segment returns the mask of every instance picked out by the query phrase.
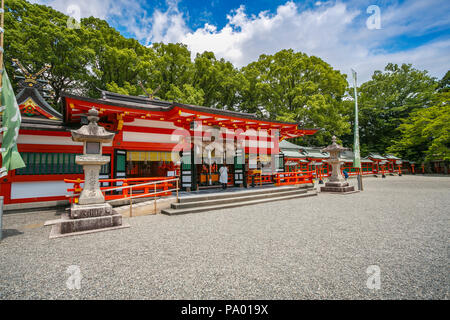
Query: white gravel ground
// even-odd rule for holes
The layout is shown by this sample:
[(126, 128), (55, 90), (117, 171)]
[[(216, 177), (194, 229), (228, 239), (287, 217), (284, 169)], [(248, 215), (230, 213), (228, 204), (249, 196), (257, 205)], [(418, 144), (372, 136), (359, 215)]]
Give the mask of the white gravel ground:
[[(365, 178), (365, 192), (348, 195), (321, 194), (317, 197), (281, 201), (246, 207), (177, 216), (144, 216), (127, 219), (132, 228), (52, 240), (48, 239), (50, 228), (41, 226), (44, 221), (55, 218), (55, 212), (4, 215), (4, 238), (0, 245), (0, 299), (449, 299), (448, 261), (449, 255), (450, 177), (412, 176), (377, 178)], [(69, 290), (65, 284), (70, 275), (66, 271), (69, 265), (79, 265), (82, 274), (81, 289)], [(366, 272), (369, 265), (379, 265), (381, 272), (381, 289), (369, 290), (365, 284), (369, 276)]]

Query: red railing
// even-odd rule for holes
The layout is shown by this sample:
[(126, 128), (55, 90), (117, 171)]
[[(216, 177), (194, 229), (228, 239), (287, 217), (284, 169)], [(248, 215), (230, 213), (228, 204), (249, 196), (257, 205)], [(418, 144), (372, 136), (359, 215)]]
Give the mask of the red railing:
[(253, 182), (256, 185), (260, 185), (268, 183), (273, 183), (273, 175), (271, 174), (257, 172), (255, 173), (251, 173), (247, 175), (247, 184), (251, 186)]
[(274, 182), (276, 186), (287, 185), (303, 184), (308, 183), (313, 183), (313, 175), (314, 171), (299, 171), (295, 172), (287, 172), (275, 173), (273, 176)]
[[(172, 177), (152, 177), (148, 178), (138, 178), (116, 179), (100, 179), (99, 181), (103, 186), (106, 182), (109, 186), (100, 187), (106, 201), (120, 199), (126, 199), (130, 197), (130, 193), (132, 192), (132, 196), (136, 197), (155, 196), (168, 196), (172, 194), (171, 188), (172, 190), (177, 181)], [(65, 182), (73, 184), (72, 188), (67, 189), (68, 192), (73, 194), (68, 196), (70, 203), (77, 203), (80, 194), (82, 190), (81, 184), (85, 183), (83, 179), (64, 179)]]
[[(372, 171), (362, 171), (362, 175), (364, 176), (365, 175), (372, 175), (375, 173)], [(351, 176), (355, 176), (359, 175), (359, 172), (358, 171), (354, 172), (350, 172), (347, 170), (348, 175)], [(343, 176), (343, 173), (342, 173), (344, 169), (341, 168), (341, 172)], [(331, 176), (331, 173), (328, 175)]]

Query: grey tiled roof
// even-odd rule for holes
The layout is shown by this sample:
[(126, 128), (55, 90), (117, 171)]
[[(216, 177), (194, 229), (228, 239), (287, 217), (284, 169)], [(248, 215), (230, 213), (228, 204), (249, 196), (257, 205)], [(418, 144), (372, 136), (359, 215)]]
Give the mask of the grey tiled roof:
[[(291, 125), (298, 125), (297, 123), (287, 122), (269, 119), (260, 118), (255, 115), (257, 114), (240, 112), (193, 105), (184, 104), (176, 102), (171, 102), (147, 98), (147, 97), (123, 95), (107, 91), (102, 91), (102, 99), (96, 99), (74, 95), (64, 92), (61, 95), (63, 104), (65, 104), (65, 99), (70, 98), (100, 104), (108, 104), (113, 106), (152, 111), (170, 111), (175, 107), (179, 107), (190, 110), (212, 114), (219, 115), (244, 118), (249, 120), (262, 121)], [(305, 128), (301, 128), (305, 130), (315, 130), (317, 129)]]
[(387, 159), (379, 154), (375, 153), (370, 153), (368, 156), (368, 158), (370, 158), (378, 160), (385, 160)]
[(279, 144), (279, 148), (282, 149), (290, 149), (299, 150), (303, 148), (305, 148), (304, 147), (297, 145), (286, 140), (282, 140)]
[(302, 154), (306, 155), (305, 156), (305, 157), (314, 158), (329, 158), (329, 153), (325, 152), (321, 152), (322, 148), (320, 147), (304, 147), (302, 150)]
[(285, 157), (292, 158), (305, 158), (305, 155), (296, 150), (290, 149), (281, 149), (281, 151), (284, 155)]
[(401, 160), (401, 159), (393, 155), (389, 154), (385, 155), (386, 160), (387, 159), (396, 160)]

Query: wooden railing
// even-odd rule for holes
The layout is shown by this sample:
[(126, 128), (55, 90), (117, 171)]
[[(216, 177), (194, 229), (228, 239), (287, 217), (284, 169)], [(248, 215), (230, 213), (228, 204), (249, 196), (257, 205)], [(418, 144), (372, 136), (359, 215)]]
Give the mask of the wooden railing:
[(256, 185), (260, 185), (268, 183), (273, 183), (273, 176), (270, 172), (270, 174), (266, 173), (261, 173), (261, 171), (257, 172), (249, 173), (247, 176), (247, 185), (252, 185), (252, 184)]
[(313, 177), (314, 171), (298, 171), (294, 172), (287, 172), (275, 173), (273, 176), (274, 182), (276, 186), (287, 185), (292, 185), (309, 183), (313, 184)]
[[(150, 196), (167, 196), (171, 195), (175, 185), (178, 184), (178, 178), (166, 177), (152, 177), (148, 178), (106, 179), (99, 179), (100, 185), (109, 184), (109, 186), (100, 187), (106, 201), (121, 199), (128, 199), (131, 195), (134, 198)], [(83, 179), (64, 179), (64, 182), (73, 184), (72, 188), (67, 189), (68, 192), (73, 194), (68, 195), (70, 203), (77, 203), (82, 190), (81, 184), (85, 183)], [(154, 191), (151, 194), (150, 191)]]
[[(154, 178), (141, 178), (119, 179), (102, 179), (98, 182), (106, 182), (113, 183), (122, 182), (122, 186), (114, 187), (104, 187), (100, 188), (105, 196), (105, 200), (108, 201), (119, 199), (129, 200), (130, 209), (129, 214), (132, 218), (133, 206), (133, 199), (148, 197), (153, 197), (154, 205), (154, 212), (156, 215), (157, 209), (157, 197), (166, 196), (171, 195), (173, 191), (176, 191), (176, 200), (178, 203), (179, 182), (179, 178), (164, 177)], [(71, 203), (77, 203), (81, 192), (81, 184), (85, 181), (80, 179), (75, 180), (65, 179), (65, 183), (74, 183), (75, 187), (67, 191), (75, 193), (72, 195), (68, 195)], [(143, 180), (146, 180), (150, 182), (136, 183)], [(112, 195), (106, 193), (117, 193)], [(149, 192), (151, 190), (154, 192)]]

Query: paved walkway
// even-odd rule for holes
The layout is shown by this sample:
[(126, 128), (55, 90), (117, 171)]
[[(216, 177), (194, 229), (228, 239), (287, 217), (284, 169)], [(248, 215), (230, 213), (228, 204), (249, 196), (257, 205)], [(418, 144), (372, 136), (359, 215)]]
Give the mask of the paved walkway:
[[(450, 177), (409, 176), (365, 179), (365, 192), (348, 195), (320, 194), (316, 197), (275, 202), (252, 206), (177, 216), (154, 215), (126, 219), (133, 227), (127, 229), (49, 240), (50, 229), (42, 226), (44, 221), (55, 218), (55, 212), (4, 215), (5, 238), (0, 244), (0, 299), (270, 299), (449, 299), (448, 258), (450, 199)], [(381, 289), (368, 289), (366, 284), (369, 276), (366, 272), (370, 265), (379, 266)], [(65, 271), (79, 267), (81, 274), (81, 289), (68, 290), (66, 282), (74, 277)]]

